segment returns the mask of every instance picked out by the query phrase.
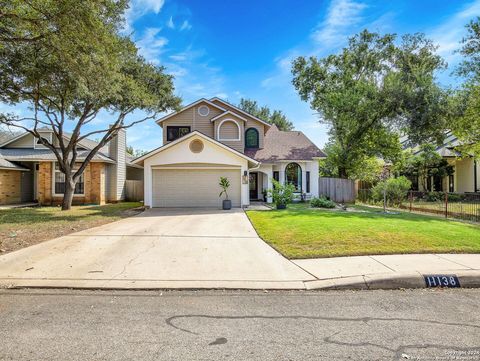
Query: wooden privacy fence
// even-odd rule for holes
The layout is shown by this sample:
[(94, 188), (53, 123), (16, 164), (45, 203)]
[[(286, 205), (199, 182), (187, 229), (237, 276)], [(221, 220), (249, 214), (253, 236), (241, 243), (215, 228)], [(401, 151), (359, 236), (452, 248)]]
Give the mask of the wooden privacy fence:
[(128, 201), (142, 201), (144, 197), (144, 192), (143, 181), (137, 180), (126, 180), (125, 183), (125, 199)]
[(350, 179), (330, 178), (325, 178), (321, 177), (319, 180), (319, 196), (325, 196), (336, 202), (343, 203), (354, 203), (356, 198), (355, 181)]

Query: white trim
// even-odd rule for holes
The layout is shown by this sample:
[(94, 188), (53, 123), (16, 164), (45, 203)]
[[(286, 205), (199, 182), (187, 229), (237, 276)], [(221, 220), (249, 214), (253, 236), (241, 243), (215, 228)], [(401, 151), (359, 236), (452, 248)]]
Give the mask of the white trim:
[(152, 171), (153, 170), (166, 170), (164, 169), (171, 170), (183, 170), (181, 169), (195, 170), (199, 169), (200, 170), (204, 170), (213, 169), (211, 170), (222, 169), (241, 170), (241, 166), (223, 166), (207, 167), (203, 166), (199, 167), (191, 166), (185, 167), (173, 166), (164, 166), (158, 165), (156, 166), (151, 166)]
[[(205, 117), (209, 115), (210, 113), (210, 108), (206, 105), (202, 105), (198, 107), (197, 110), (198, 115), (199, 115), (203, 117)], [(205, 108), (207, 109), (207, 113), (206, 114), (202, 114), (200, 113), (200, 109), (203, 109), (201, 108)]]
[[(29, 158), (19, 157), (7, 156), (7, 158), (6, 159), (4, 155), (4, 159), (11, 161), (15, 161), (34, 162), (55, 162), (56, 160), (49, 159), (35, 158)], [(101, 160), (92, 160), (89, 162), (99, 162), (112, 164), (116, 164), (116, 162), (112, 160), (105, 160), (99, 159)], [(77, 162), (82, 162), (86, 159), (82, 158), (77, 158)], [(18, 148), (21, 149), (31, 149), (29, 148)]]
[(260, 163), (254, 159), (249, 157), (242, 153), (212, 138), (211, 138), (196, 130), (189, 133), (183, 137), (177, 139), (177, 140), (173, 141), (153, 150), (150, 152), (132, 161), (132, 163), (138, 163), (156, 154), (169, 148), (194, 136), (198, 136), (220, 147), (233, 153), (242, 158), (247, 160), (256, 165)]
[[(37, 144), (37, 143), (39, 140), (40, 139), (35, 136), (33, 136), (33, 149), (50, 149), (42, 144)], [(46, 139), (51, 143), (53, 143), (53, 133), (51, 132), (49, 132), (49, 139)], [(46, 132), (39, 132), (40, 135), (42, 135), (42, 133), (48, 133)], [(42, 138), (46, 138), (44, 137), (42, 136)]]
[(20, 168), (10, 167), (1, 167), (0, 165), (0, 170), (4, 170), (19, 171), (31, 171), (30, 169), (22, 168), (18, 167)]
[(202, 98), (184, 107), (180, 110), (169, 114), (157, 120), (156, 123), (159, 124), (173, 116), (178, 114), (202, 102), (205, 102), (210, 105), (216, 108), (225, 112), (227, 110), (219, 106), (204, 98)]
[[(62, 197), (65, 195), (63, 194), (59, 194), (55, 193), (55, 175), (56, 171), (55, 167), (55, 163), (58, 163), (54, 161), (53, 163), (52, 161), (52, 197)], [(79, 194), (79, 193), (76, 194), (74, 193), (73, 197), (85, 197), (85, 171), (84, 171), (81, 176), (82, 177), (84, 182), (83, 193)], [(61, 172), (60, 170), (57, 172)]]
[(269, 127), (272, 125), (259, 118), (233, 105), (217, 97), (214, 97), (209, 100), (211, 101), (216, 100), (227, 105), (232, 107), (236, 110), (252, 118)]
[(211, 123), (212, 122), (222, 117), (228, 115), (226, 114), (230, 114), (246, 122), (248, 121), (247, 119), (229, 110), (225, 112), (218, 115), (211, 119)]
[[(217, 127), (217, 140), (220, 141), (241, 141), (241, 128), (237, 121), (233, 120), (235, 119), (228, 118), (223, 120), (222, 120)], [(220, 136), (220, 130), (223, 123), (228, 122), (226, 121), (230, 121), (237, 125), (238, 131), (238, 138), (236, 139), (221, 139)]]

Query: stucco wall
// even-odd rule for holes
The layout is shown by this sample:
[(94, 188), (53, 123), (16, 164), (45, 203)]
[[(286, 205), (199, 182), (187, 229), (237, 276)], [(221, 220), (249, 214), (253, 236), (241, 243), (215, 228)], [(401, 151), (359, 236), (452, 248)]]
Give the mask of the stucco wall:
[[(185, 140), (176, 144), (144, 160), (144, 197), (146, 206), (152, 206), (152, 167), (164, 165), (172, 165), (186, 163), (198, 164), (211, 163), (222, 165), (228, 165), (239, 166), (241, 170), (240, 176), (246, 171), (248, 171), (248, 161), (245, 159), (199, 136), (195, 135)], [(190, 142), (196, 139), (200, 139), (204, 144), (204, 148), (202, 152), (198, 153), (193, 153), (189, 148)], [(241, 191), (242, 205), (249, 205), (249, 191), (248, 184), (241, 183)]]

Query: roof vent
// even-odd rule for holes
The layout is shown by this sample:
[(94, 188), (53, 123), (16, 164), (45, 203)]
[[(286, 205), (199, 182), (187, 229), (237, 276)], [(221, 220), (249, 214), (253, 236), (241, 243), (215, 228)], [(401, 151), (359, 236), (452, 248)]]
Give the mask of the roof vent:
[(202, 141), (198, 139), (194, 139), (196, 140), (191, 141), (189, 145), (190, 150), (194, 153), (199, 153), (203, 151), (204, 147), (204, 145)]

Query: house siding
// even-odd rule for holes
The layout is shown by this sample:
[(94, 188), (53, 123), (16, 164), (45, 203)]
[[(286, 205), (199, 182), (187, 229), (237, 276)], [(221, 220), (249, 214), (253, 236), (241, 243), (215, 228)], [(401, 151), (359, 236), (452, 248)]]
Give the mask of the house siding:
[(0, 204), (13, 204), (21, 202), (21, 186), (20, 188), (21, 180), (21, 172), (17, 170), (0, 170)]

